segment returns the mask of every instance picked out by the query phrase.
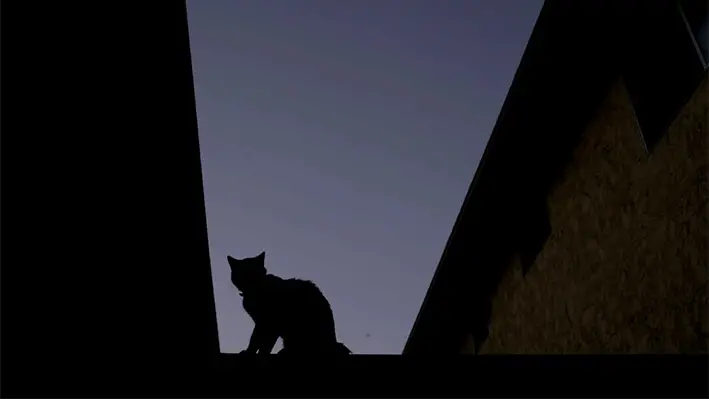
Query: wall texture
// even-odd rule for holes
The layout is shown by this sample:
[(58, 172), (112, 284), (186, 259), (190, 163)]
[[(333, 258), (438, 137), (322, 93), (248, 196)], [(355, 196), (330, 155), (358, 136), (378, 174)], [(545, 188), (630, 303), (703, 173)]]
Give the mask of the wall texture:
[(519, 267), (511, 267), (501, 285), (494, 303), (490, 336), (481, 353), (706, 353), (708, 344), (709, 234), (708, 196), (708, 83), (706, 78), (651, 155), (646, 153), (625, 88), (620, 80), (613, 87), (594, 120), (588, 127), (565, 172), (548, 199), (552, 233), (529, 273), (523, 278)]

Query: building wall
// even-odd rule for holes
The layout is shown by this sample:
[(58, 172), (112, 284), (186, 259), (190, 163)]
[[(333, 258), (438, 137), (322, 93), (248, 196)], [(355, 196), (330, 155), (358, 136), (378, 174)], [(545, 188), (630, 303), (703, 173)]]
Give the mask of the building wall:
[(564, 174), (548, 198), (552, 233), (528, 274), (523, 278), (520, 267), (511, 267), (500, 286), (494, 302), (490, 335), (481, 353), (668, 353), (707, 352), (709, 231), (707, 168), (707, 127), (708, 109), (707, 78), (651, 154), (647, 154), (625, 89), (620, 79), (613, 87), (594, 120), (586, 130)]

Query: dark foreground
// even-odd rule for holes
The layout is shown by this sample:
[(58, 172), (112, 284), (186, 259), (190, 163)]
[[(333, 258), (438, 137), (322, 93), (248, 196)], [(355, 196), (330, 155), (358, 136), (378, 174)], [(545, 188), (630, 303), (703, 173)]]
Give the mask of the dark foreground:
[[(552, 357), (514, 356), (440, 357), (420, 358), (404, 356), (369, 356), (355, 355), (336, 361), (296, 360), (275, 357), (245, 360), (235, 355), (222, 355), (214, 364), (192, 369), (167, 369), (140, 362), (137, 358), (135, 364), (116, 365), (111, 369), (69, 367), (55, 374), (37, 367), (35, 375), (18, 375), (4, 383), (3, 396), (16, 397), (41, 396), (45, 397), (160, 396), (184, 397), (285, 396), (305, 395), (320, 396), (412, 396), (462, 397), (479, 396), (533, 396), (708, 397), (709, 356), (556, 356)], [(72, 368), (77, 372), (67, 373)]]

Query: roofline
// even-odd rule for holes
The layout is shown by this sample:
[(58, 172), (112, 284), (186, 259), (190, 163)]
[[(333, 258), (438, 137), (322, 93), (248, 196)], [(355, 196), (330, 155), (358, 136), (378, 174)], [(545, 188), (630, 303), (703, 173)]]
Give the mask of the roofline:
[[(455, 350), (456, 340), (468, 332), (483, 341), (486, 337), (493, 297), (507, 266), (507, 257), (517, 254), (532, 262), (546, 239), (549, 221), (546, 208), (546, 197), (563, 172), (590, 119), (594, 116), (612, 84), (634, 65), (627, 46), (637, 45), (633, 32), (646, 27), (647, 18), (662, 18), (669, 9), (677, 10), (675, 0), (648, 2), (640, 0), (546, 0), (541, 9), (493, 129), (405, 346), (403, 353)], [(463, 322), (456, 313), (462, 311), (474, 312)], [(464, 257), (464, 264), (451, 260), (451, 252)], [(646, 50), (651, 52), (651, 44), (645, 43)], [(441, 305), (447, 309), (439, 312)]]
[(539, 35), (541, 30), (545, 28), (544, 24), (538, 24), (541, 18), (543, 13), (548, 12), (550, 0), (545, 0), (540, 10), (531, 33), (517, 69), (514, 75), (501, 109), (477, 167), (472, 181), (467, 191), (451, 232), (449, 236), (438, 264), (433, 276), (430, 284), (404, 348), (403, 353), (406, 354), (411, 351), (412, 339), (415, 335), (420, 324), (422, 315), (428, 304), (432, 290), (434, 289), (439, 273), (446, 259), (453, 241), (456, 235), (459, 230), (467, 209), (469, 209), (468, 204), (472, 201), (472, 197), (483, 170), (484, 170), (493, 148), (500, 135), (500, 131), (501, 122), (504, 118), (513, 101), (510, 94), (518, 85), (524, 72), (525, 61), (528, 61), (532, 57), (530, 47), (530, 43)]

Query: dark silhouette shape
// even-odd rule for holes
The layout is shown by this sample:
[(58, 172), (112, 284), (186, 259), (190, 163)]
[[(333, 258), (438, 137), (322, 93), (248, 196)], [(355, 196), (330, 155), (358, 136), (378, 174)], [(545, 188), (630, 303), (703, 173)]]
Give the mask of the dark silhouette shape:
[(283, 348), (278, 355), (317, 355), (334, 356), (352, 353), (345, 345), (337, 341), (333, 314), (329, 303), (318, 287), (311, 281), (292, 278), (284, 279), (267, 273), (265, 266), (265, 251), (256, 257), (240, 259), (227, 256), (231, 271), (231, 280), (243, 298), (243, 307), (255, 324), (247, 349), (240, 353), (248, 355), (270, 354), (278, 339), (282, 338)]

